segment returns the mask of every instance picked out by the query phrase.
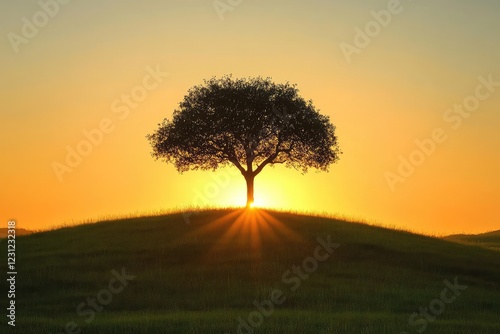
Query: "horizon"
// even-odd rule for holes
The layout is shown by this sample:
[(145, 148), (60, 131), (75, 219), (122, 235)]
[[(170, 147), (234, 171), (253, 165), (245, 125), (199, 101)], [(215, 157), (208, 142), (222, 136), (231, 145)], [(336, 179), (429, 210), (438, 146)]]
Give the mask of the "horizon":
[[(325, 212), (302, 211), (261, 207), (256, 207), (247, 208), (243, 206), (233, 207), (201, 207), (173, 208), (165, 210), (160, 210), (156, 212), (133, 212), (112, 216), (91, 217), (80, 221), (70, 221), (36, 230), (17, 228), (17, 232), (26, 230), (29, 234), (47, 232), (86, 225), (90, 225), (102, 223), (125, 221), (131, 219), (145, 219), (159, 217), (166, 217), (174, 215), (181, 215), (186, 225), (190, 224), (191, 216), (195, 217), (199, 214), (223, 211), (229, 211), (233, 212), (250, 210), (255, 212), (264, 211), (272, 213), (293, 215), (301, 217), (319, 218), (342, 222), (350, 224), (359, 224), (418, 235), (434, 238), (443, 238), (455, 236), (476, 236), (493, 233), (500, 232), (500, 230), (492, 230), (476, 233), (465, 233), (439, 234), (421, 230), (414, 230), (407, 228), (384, 224), (383, 222), (367, 220), (361, 217), (353, 217)], [(4, 231), (9, 228), (3, 228)], [(26, 234), (19, 234), (21, 236)]]
[[(301, 97), (312, 102), (335, 125), (342, 156), (327, 172), (302, 172), (280, 166), (265, 169), (255, 180), (255, 202), (257, 207), (351, 217), (428, 235), (475, 234), (499, 230), (500, 158), (496, 153), (500, 143), (498, 132), (500, 96), (500, 49), (495, 32), (500, 31), (497, 15), (500, 5), (490, 0), (472, 4), (462, 0), (451, 4), (402, 1), (364, 1), (353, 4), (348, 1), (308, 3), (295, 1), (266, 3), (241, 2), (230, 9), (215, 7), (212, 1), (131, 3), (69, 2), (48, 9), (39, 2), (2, 4), (0, 27), (4, 36), (0, 58), (3, 71), (2, 91), (1, 152), (2, 221), (15, 220), (20, 229), (43, 230), (70, 222), (76, 223), (103, 217), (198, 206), (245, 206), (245, 181), (234, 167), (213, 172), (199, 171), (178, 173), (172, 165), (153, 160), (147, 137), (165, 117), (169, 119), (191, 87), (202, 84), (204, 79), (232, 74), (236, 77), (271, 77), (274, 82), (296, 84)], [(47, 22), (37, 22), (46, 12)]]

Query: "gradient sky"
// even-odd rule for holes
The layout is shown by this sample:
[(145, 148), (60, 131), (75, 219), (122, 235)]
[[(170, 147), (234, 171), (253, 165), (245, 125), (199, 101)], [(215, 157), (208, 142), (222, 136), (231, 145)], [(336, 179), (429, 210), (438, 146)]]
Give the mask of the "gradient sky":
[[(207, 78), (232, 73), (235, 77), (260, 75), (281, 82), (296, 83), (303, 97), (310, 100), (335, 123), (343, 156), (327, 173), (302, 173), (282, 167), (266, 168), (256, 179), (256, 202), (262, 206), (329, 213), (427, 233), (474, 233), (500, 229), (500, 159), (498, 148), (500, 144), (500, 87), (496, 87), (460, 125), (444, 118), (448, 109), (474, 95), (481, 77), (500, 81), (499, 2), (492, 0), (466, 1), (401, 1), (398, 14), (392, 14), (390, 23), (373, 32), (368, 45), (354, 54), (348, 62), (340, 46), (343, 42), (355, 46), (356, 26), (363, 30), (374, 18), (371, 11), (387, 10), (388, 1), (293, 1), (243, 1), (220, 18), (211, 0), (145, 1), (121, 1), (73, 0), (65, 4), (16, 51), (11, 42), (13, 33), (22, 37), (23, 17), (44, 21), (37, 1), (3, 1), (0, 5), (1, 54), (0, 195), (2, 225), (15, 218), (20, 228), (41, 229), (85, 220), (193, 206), (202, 200), (212, 206), (245, 204), (246, 196), (244, 178), (236, 175), (215, 187), (215, 177), (225, 181), (222, 173), (198, 172), (177, 173), (174, 167), (154, 160), (146, 137), (165, 116), (169, 118), (189, 88)], [(412, 174), (391, 188), (386, 180), (387, 172), (396, 173), (402, 156), (408, 159), (417, 147), (414, 141), (429, 138), (435, 128), (441, 128), (447, 136)], [(74, 149), (85, 139), (82, 131), (95, 129), (107, 118), (113, 127), (72, 172), (63, 174), (61, 183), (53, 169), (54, 162), (65, 163), (68, 146)], [(117, 114), (116, 101), (142, 83), (148, 68), (158, 68), (169, 75), (135, 107)]]

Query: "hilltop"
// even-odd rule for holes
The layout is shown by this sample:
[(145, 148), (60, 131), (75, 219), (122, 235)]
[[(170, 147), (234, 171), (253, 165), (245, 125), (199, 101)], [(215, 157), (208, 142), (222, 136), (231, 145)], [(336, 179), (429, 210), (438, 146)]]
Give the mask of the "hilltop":
[(449, 240), (335, 219), (261, 210), (210, 210), (191, 215), (187, 225), (182, 213), (98, 222), (18, 237), (17, 262), (21, 269), (17, 283), (18, 330), (23, 333), (61, 333), (68, 327), (88, 333), (253, 333), (418, 333), (419, 329), (431, 333), (499, 333), (498, 314), (500, 307), (500, 253), (496, 250)]
[(500, 250), (500, 230), (494, 231), (485, 233), (477, 234), (461, 234), (451, 235), (445, 238), (445, 239), (464, 243), (469, 244)]

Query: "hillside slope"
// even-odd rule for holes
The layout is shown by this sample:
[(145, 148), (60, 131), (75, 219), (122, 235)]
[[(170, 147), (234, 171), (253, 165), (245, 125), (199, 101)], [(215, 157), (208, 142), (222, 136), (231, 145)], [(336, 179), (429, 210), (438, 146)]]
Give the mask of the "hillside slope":
[[(28, 235), (34, 233), (36, 232), (34, 231), (20, 228), (16, 228), (16, 235), (19, 236)], [(8, 234), (8, 229), (6, 228), (0, 228), (0, 239), (2, 238), (6, 238)]]
[(459, 234), (455, 235), (451, 235), (445, 238), (446, 240), (456, 241), (469, 244), (482, 246), (488, 248), (500, 250), (500, 230), (498, 231), (494, 231), (475, 235)]
[[(19, 269), (16, 286), (17, 331), (24, 333), (65, 333), (103, 333), (403, 333), (417, 333), (424, 330), (428, 333), (500, 333), (497, 317), (500, 311), (500, 260), (498, 251), (389, 229), (331, 219), (259, 210), (211, 210), (192, 215), (187, 225), (181, 214), (152, 217), (143, 217), (76, 226), (17, 238), (17, 265)], [(6, 282), (2, 279), (2, 292), (7, 290)]]

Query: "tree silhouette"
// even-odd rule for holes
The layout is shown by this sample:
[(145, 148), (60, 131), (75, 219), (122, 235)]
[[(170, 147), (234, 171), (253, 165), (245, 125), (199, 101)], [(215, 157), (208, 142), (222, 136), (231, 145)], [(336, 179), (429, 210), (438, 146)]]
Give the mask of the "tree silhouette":
[(154, 133), (147, 136), (153, 149), (152, 156), (168, 163), (173, 163), (180, 173), (190, 170), (213, 170), (231, 164), (237, 168), (246, 180), (247, 190), (247, 206), (253, 205), (254, 197), (254, 178), (268, 165), (282, 164), (306, 172), (309, 167), (327, 171), (329, 165), (337, 161), (340, 153), (335, 134), (335, 128), (329, 121), (329, 117), (320, 114), (311, 101), (307, 101), (298, 95), (296, 85), (273, 83), (270, 78), (233, 79), (231, 75), (220, 78), (213, 78), (190, 89), (173, 114), (173, 121), (165, 119)]

